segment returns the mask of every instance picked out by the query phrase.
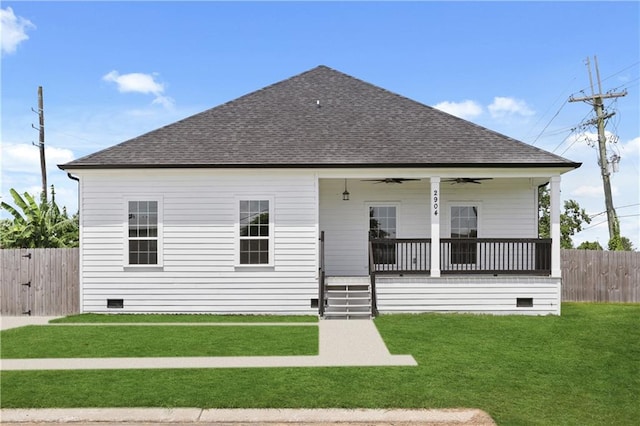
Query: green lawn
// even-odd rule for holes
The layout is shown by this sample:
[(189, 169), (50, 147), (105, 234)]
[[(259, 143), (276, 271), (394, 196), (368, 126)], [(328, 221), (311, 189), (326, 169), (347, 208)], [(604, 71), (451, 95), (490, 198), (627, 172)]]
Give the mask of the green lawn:
[(189, 323), (212, 322), (219, 323), (242, 322), (272, 322), (276, 323), (289, 322), (318, 322), (318, 316), (302, 315), (283, 316), (273, 315), (220, 315), (198, 314), (93, 314), (89, 313), (69, 316), (52, 320), (50, 323), (155, 323), (159, 322), (164, 323)]
[(159, 357), (182, 356), (256, 356), (285, 355), (316, 355), (318, 351), (318, 326), (166, 326), (162, 325), (154, 326), (121, 325), (109, 326), (92, 325), (72, 326), (52, 326), (31, 326), (1, 331), (0, 358), (80, 358), (103, 357)]
[(486, 410), (499, 424), (512, 425), (546, 424), (551, 425), (636, 425), (640, 416), (640, 304), (564, 304), (562, 317), (481, 316), (465, 315), (390, 315), (377, 318), (376, 323), (392, 353), (412, 354), (420, 365), (416, 367), (228, 369), (168, 370), (36, 371), (6, 371), (1, 374), (1, 399), (3, 407), (143, 407), (147, 406), (220, 408), (253, 407), (445, 408), (470, 407)]

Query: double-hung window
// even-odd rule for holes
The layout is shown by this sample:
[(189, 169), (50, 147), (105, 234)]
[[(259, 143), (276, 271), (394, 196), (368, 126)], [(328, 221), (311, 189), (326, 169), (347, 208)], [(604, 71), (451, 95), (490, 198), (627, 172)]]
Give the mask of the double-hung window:
[(239, 203), (239, 265), (267, 265), (271, 263), (272, 247), (271, 213), (272, 201), (267, 199), (241, 199)]
[(127, 200), (127, 207), (128, 218), (127, 225), (127, 251), (126, 253), (128, 265), (161, 265), (161, 250), (160, 231), (161, 221), (160, 200), (141, 200)]

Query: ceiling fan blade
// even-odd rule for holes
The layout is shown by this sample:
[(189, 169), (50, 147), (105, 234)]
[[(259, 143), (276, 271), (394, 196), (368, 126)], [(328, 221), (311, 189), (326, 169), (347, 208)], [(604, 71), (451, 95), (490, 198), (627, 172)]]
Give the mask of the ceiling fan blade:
[(491, 180), (494, 178), (453, 178), (449, 179), (444, 179), (443, 182), (451, 182), (451, 184), (468, 183), (480, 184), (482, 180)]
[(383, 179), (364, 179), (361, 181), (372, 181), (376, 183), (395, 183), (400, 184), (404, 182), (405, 181), (418, 181), (422, 179), (402, 178), (385, 178)]

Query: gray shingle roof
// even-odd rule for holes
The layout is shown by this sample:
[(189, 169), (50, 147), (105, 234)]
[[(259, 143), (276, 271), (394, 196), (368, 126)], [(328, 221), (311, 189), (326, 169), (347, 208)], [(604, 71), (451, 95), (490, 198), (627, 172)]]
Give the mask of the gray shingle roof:
[(490, 166), (547, 166), (578, 167), (576, 163), (440, 111), (324, 66), (319, 66), (308, 71), (164, 127), (60, 166), (64, 169), (85, 168), (178, 167), (416, 167), (450, 166), (467, 167)]

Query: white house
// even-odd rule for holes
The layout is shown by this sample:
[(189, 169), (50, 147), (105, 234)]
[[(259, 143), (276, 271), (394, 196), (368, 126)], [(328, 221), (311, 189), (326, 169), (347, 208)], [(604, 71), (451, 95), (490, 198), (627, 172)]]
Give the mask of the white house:
[[(166, 313), (319, 314), (327, 318), (367, 316), (378, 313), (431, 311), (542, 314), (559, 314), (561, 292), (559, 207), (560, 175), (581, 165), (323, 66), (318, 67), (214, 108), (104, 150), (59, 166), (79, 181), (80, 211), (81, 311), (86, 312)], [(537, 187), (551, 182), (551, 240), (538, 239)]]

